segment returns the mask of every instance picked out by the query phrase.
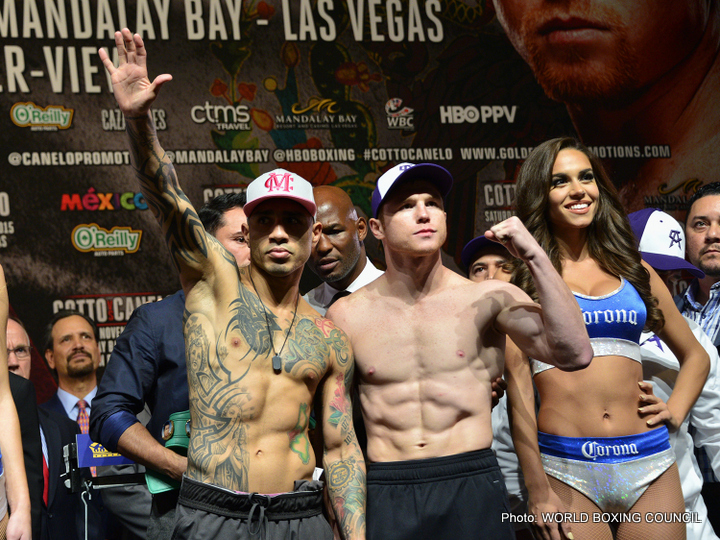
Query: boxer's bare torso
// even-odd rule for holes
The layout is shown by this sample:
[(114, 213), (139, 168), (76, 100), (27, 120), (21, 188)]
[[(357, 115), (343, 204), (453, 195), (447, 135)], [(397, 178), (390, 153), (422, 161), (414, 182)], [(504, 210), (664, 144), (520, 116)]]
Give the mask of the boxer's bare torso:
[[(319, 317), (301, 298), (294, 322), (292, 307), (274, 313), (262, 303), (248, 278), (248, 269), (239, 271), (226, 261), (216, 262), (214, 294), (207, 290), (204, 281), (194, 286), (187, 294), (185, 332), (192, 420), (192, 435), (188, 455), (188, 477), (239, 491), (256, 491), (262, 493), (278, 493), (292, 490), (294, 480), (311, 478), (317, 461), (308, 439), (308, 427), (313, 396), (323, 378), (333, 371), (343, 388), (349, 375), (350, 351), (345, 337), (330, 321)], [(273, 369), (272, 360), (287, 335), (287, 340), (280, 355), (282, 361), (280, 370)], [(274, 339), (275, 352), (270, 343), (268, 327)]]
[[(503, 373), (505, 336), (495, 325), (498, 315), (512, 302), (525, 299), (527, 308), (539, 318), (539, 309), (514, 287), (500, 282), (473, 283), (442, 267), (442, 278), (437, 289), (412, 301), (389, 295), (387, 280), (384, 276), (333, 306), (330, 317), (347, 331), (354, 348), (360, 398), (368, 436), (368, 455), (371, 461), (392, 461), (444, 456), (490, 447), (492, 440), (491, 420), (491, 381)], [(352, 316), (357, 313), (368, 313), (365, 317)]]

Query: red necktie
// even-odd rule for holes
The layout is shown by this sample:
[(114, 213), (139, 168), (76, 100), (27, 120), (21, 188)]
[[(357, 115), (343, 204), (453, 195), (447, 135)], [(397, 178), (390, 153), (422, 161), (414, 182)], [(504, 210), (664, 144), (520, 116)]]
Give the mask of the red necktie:
[(49, 471), (48, 464), (43, 454), (43, 473), (44, 483), (43, 498), (46, 508), (48, 503), (49, 483)]
[[(80, 428), (82, 434), (87, 434), (89, 431), (89, 418), (87, 412), (87, 403), (82, 399), (77, 402), (79, 413), (78, 411), (77, 422)], [(96, 476), (96, 467), (91, 467), (90, 469), (93, 477)]]
[(77, 402), (78, 411), (77, 422), (80, 428), (82, 434), (87, 434), (89, 431), (89, 418), (87, 412), (87, 403), (82, 399)]

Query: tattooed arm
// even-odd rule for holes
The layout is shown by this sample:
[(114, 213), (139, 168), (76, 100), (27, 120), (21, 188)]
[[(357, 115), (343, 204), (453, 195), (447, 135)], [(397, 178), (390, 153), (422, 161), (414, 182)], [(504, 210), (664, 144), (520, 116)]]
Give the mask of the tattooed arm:
[(159, 143), (154, 125), (149, 111), (162, 85), (173, 78), (167, 74), (160, 75), (150, 82), (146, 66), (147, 55), (142, 38), (126, 29), (115, 33), (115, 41), (120, 65), (115, 67), (104, 49), (99, 50), (100, 57), (111, 76), (115, 98), (126, 119), (127, 132), (130, 139), (132, 162), (145, 197), (162, 228), (174, 263), (180, 272), (181, 279), (186, 290), (199, 280), (213, 266), (206, 264), (215, 254), (235, 265), (234, 258), (211, 236), (206, 233), (192, 205), (180, 188), (175, 170), (169, 158)]
[(325, 320), (327, 340), (331, 349), (332, 362), (323, 387), (323, 419), (324, 461), (329, 495), (342, 536), (347, 539), (365, 539), (366, 479), (366, 471), (363, 456), (355, 434), (352, 419), (352, 408), (350, 394), (353, 379), (354, 361), (348, 338), (341, 330)]

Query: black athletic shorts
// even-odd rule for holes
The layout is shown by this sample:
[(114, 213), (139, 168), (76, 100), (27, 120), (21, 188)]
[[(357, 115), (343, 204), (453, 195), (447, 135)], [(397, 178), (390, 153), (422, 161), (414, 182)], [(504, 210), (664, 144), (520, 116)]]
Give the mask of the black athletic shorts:
[(473, 540), (486, 539), (511, 540), (515, 538), (514, 529), (508, 518), (503, 519), (503, 513), (510, 514), (506, 488), (494, 454), (490, 448), (456, 455), (428, 459), (368, 464), (367, 479), (367, 540)]
[(176, 513), (176, 520), (172, 539), (223, 540), (229, 539), (246, 540), (333, 540), (333, 533), (322, 512), (323, 496), (323, 483), (318, 481), (296, 481), (293, 492), (270, 496), (253, 493), (237, 493), (220, 487), (183, 477)]

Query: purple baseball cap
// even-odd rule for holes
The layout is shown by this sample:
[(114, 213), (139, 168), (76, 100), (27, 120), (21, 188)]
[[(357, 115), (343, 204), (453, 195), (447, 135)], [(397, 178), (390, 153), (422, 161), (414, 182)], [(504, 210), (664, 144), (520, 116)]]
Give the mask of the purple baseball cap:
[(705, 276), (704, 272), (685, 260), (685, 237), (681, 225), (670, 215), (656, 208), (646, 208), (627, 215), (632, 229), (639, 242), (638, 249), (642, 258), (656, 270), (685, 270), (697, 278), (701, 278)]
[(372, 195), (372, 207), (373, 217), (377, 218), (379, 209), (385, 199), (395, 186), (407, 181), (418, 180), (425, 180), (435, 185), (440, 192), (443, 199), (450, 190), (453, 182), (452, 175), (444, 168), (438, 165), (430, 163), (413, 164), (405, 162), (397, 165), (387, 171), (378, 178), (375, 189)]

